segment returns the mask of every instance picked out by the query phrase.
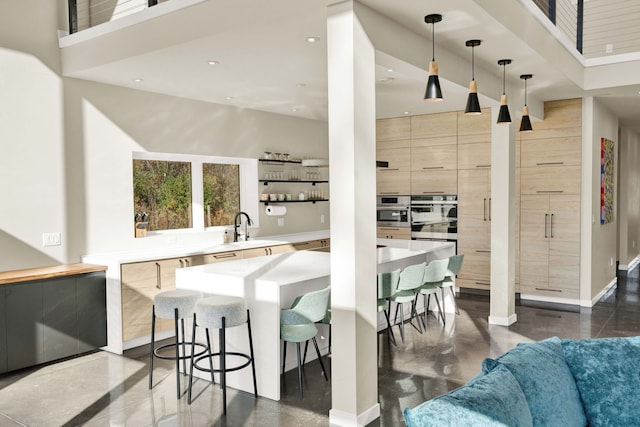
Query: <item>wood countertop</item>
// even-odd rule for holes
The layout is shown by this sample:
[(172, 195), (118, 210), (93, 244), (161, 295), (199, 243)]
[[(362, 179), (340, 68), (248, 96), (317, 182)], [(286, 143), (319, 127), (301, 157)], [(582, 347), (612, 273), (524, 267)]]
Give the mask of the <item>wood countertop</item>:
[(83, 263), (76, 263), (74, 264), (58, 265), (52, 266), (8, 271), (0, 272), (0, 285), (29, 281), (70, 276), (107, 270), (107, 266)]

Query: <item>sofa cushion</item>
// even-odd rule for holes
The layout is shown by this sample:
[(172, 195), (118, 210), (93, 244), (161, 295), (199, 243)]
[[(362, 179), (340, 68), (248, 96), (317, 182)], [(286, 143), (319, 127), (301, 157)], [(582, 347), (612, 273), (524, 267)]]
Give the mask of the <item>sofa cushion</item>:
[(594, 426), (616, 425), (625, 426), (640, 426), (640, 407), (637, 400), (637, 394), (640, 387), (640, 337), (630, 337), (628, 338), (610, 338), (575, 340), (563, 340), (562, 345), (567, 363), (573, 374), (582, 399), (589, 425)]
[(517, 381), (511, 373), (500, 365), (487, 374), (477, 376), (461, 387), (446, 394), (425, 402), (413, 409), (405, 408), (404, 415), (407, 427), (448, 426), (532, 426), (531, 415), (524, 395)]
[(539, 342), (519, 344), (514, 348), (496, 359), (486, 359), (483, 363), (483, 372), (490, 372), (501, 365), (506, 366), (518, 381), (528, 403), (534, 426), (548, 426), (552, 425), (567, 427), (586, 425), (586, 419), (576, 384), (572, 374), (565, 360), (560, 338), (554, 337)]

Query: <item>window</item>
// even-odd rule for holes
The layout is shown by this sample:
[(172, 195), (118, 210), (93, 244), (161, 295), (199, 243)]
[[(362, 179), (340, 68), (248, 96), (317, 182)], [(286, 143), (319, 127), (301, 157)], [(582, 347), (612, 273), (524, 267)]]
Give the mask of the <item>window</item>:
[(208, 228), (232, 225), (236, 213), (241, 210), (247, 212), (252, 218), (256, 227), (258, 216), (258, 193), (257, 160), (253, 159), (156, 153), (133, 153), (133, 198), (134, 218), (138, 221), (143, 220), (142, 216), (146, 214), (145, 219), (148, 223), (147, 230), (151, 232), (161, 232), (173, 230), (187, 230), (202, 231)]
[(240, 186), (239, 165), (235, 164), (226, 164), (204, 163), (203, 168), (204, 223), (204, 227), (227, 225), (232, 224), (236, 213), (240, 210)]
[(133, 159), (134, 198), (134, 215), (139, 217), (144, 215), (148, 222), (147, 231), (180, 229), (192, 227), (191, 207), (192, 199), (191, 174), (191, 163), (183, 162), (148, 160), (137, 160)]

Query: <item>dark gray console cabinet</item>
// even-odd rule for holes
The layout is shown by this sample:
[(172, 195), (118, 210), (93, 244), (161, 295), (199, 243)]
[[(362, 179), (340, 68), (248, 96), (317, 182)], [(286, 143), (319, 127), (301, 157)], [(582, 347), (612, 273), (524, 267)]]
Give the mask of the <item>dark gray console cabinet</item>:
[(83, 353), (106, 345), (106, 286), (105, 273), (101, 271), (84, 274), (7, 284), (0, 287), (0, 306), (3, 310), (0, 314), (0, 372), (10, 371)]

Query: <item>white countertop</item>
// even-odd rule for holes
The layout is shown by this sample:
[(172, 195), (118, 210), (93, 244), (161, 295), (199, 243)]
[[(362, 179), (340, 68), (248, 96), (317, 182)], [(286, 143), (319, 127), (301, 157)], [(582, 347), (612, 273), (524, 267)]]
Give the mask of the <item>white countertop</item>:
[(267, 256), (263, 256), (197, 266), (179, 269), (175, 272), (178, 280), (185, 275), (200, 274), (258, 280), (262, 282), (269, 282), (282, 285), (330, 275), (330, 253), (311, 251), (297, 251)]
[(205, 245), (191, 246), (187, 245), (149, 249), (127, 251), (85, 255), (82, 258), (84, 262), (117, 263), (127, 263), (140, 262), (158, 259), (170, 258), (226, 252), (261, 247), (329, 238), (329, 230), (285, 235), (269, 236), (262, 238), (243, 242), (221, 243), (209, 245)]

